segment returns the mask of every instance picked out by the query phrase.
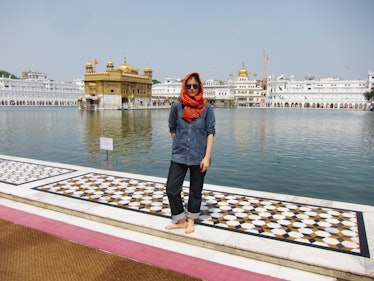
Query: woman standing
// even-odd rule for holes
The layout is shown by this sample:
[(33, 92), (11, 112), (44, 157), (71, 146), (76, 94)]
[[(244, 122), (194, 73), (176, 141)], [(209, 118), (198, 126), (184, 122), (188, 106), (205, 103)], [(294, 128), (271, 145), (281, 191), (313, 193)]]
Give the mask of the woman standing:
[[(203, 97), (203, 86), (199, 74), (195, 72), (189, 74), (183, 79), (181, 92), (179, 100), (174, 103), (171, 108), (169, 118), (169, 128), (173, 140), (171, 162), (166, 187), (166, 192), (168, 197), (171, 210), (173, 224), (167, 226), (166, 230), (177, 229), (185, 229), (186, 234), (194, 232), (194, 220), (199, 217), (202, 198), (202, 191), (206, 172), (210, 166), (211, 156), (214, 141), (215, 129), (215, 118), (212, 106)], [(188, 170), (190, 171), (190, 183), (188, 203), (185, 211), (181, 193), (184, 179)]]

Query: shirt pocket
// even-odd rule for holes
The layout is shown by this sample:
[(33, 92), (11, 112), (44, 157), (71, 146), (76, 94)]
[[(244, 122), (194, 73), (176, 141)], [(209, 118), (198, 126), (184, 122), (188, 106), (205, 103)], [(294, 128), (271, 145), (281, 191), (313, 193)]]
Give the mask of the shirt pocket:
[(201, 116), (193, 121), (191, 125), (198, 131), (201, 132), (201, 131), (205, 131), (206, 130), (206, 126), (205, 117), (204, 119), (202, 114)]

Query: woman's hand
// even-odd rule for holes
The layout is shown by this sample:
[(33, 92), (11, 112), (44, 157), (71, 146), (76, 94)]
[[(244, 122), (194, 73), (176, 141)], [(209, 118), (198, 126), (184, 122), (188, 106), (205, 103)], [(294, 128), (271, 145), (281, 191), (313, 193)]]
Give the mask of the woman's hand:
[(200, 164), (201, 172), (203, 173), (207, 171), (210, 166), (210, 158), (206, 157), (200, 162)]

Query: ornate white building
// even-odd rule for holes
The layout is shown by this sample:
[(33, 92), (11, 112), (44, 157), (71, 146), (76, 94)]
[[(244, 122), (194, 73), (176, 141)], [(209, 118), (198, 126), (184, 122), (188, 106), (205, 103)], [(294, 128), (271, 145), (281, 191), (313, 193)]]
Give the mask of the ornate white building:
[(250, 74), (244, 66), (244, 63), (240, 71), (239, 69), (237, 80), (233, 82), (234, 87), (234, 91), (235, 105), (239, 107), (258, 107), (262, 106), (264, 93), (262, 85), (262, 81), (256, 79), (256, 73), (253, 74), (253, 78), (251, 78)]
[(22, 79), (16, 79), (0, 77), (0, 106), (77, 106), (78, 98), (84, 94), (84, 85), (82, 80), (77, 80), (69, 82), (64, 81), (60, 82), (48, 79), (46, 74), (38, 72), (28, 71), (22, 72)]
[(182, 85), (182, 79), (170, 78), (166, 78), (164, 82), (164, 83), (153, 84), (152, 87), (152, 105), (156, 106), (165, 105), (171, 104), (171, 103), (179, 98), (180, 93)]
[(204, 98), (205, 98), (211, 102), (215, 107), (230, 107), (234, 106), (234, 88), (233, 81), (230, 79), (227, 81), (209, 79), (205, 81), (204, 86)]
[(303, 80), (295, 80), (293, 76), (286, 78), (283, 75), (276, 78), (270, 76), (267, 82), (267, 90), (265, 104), (266, 107), (278, 107), (301, 108), (338, 108), (361, 109), (365, 110), (369, 108), (369, 103), (365, 98), (364, 93), (370, 91), (374, 86), (374, 72), (369, 72), (367, 80), (344, 80), (334, 77), (321, 78), (317, 80), (312, 76), (308, 76)]
[[(370, 91), (374, 86), (374, 72), (369, 72), (367, 79), (343, 80), (339, 78), (331, 77), (316, 79), (310, 75), (303, 80), (295, 80), (294, 77), (287, 78), (283, 75), (276, 78), (270, 77), (265, 81), (257, 79), (256, 73), (250, 74), (243, 65), (239, 70), (236, 80), (232, 74), (226, 81), (209, 79), (204, 82), (204, 97), (210, 101), (215, 107), (268, 107), (273, 108), (277, 107), (288, 108), (342, 108), (365, 110), (369, 109), (370, 104), (365, 98), (364, 93)], [(182, 83), (181, 79), (175, 79), (167, 78), (163, 84), (156, 84), (152, 86), (152, 96), (155, 101), (172, 101), (178, 99)]]

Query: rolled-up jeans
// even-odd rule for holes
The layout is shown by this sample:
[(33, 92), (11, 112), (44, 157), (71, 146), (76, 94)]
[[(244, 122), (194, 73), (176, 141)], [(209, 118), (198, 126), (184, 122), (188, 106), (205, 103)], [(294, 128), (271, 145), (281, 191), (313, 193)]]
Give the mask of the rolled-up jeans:
[[(171, 209), (172, 219), (174, 223), (181, 219), (185, 219), (190, 218), (197, 219), (200, 214), (200, 210), (202, 199), (202, 191), (206, 172), (202, 173), (199, 165), (188, 166), (188, 165), (176, 163), (171, 161), (166, 187), (166, 191)], [(188, 168), (190, 172), (190, 184), (187, 208), (187, 210), (185, 210), (182, 197), (182, 192), (183, 184)]]

